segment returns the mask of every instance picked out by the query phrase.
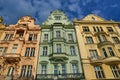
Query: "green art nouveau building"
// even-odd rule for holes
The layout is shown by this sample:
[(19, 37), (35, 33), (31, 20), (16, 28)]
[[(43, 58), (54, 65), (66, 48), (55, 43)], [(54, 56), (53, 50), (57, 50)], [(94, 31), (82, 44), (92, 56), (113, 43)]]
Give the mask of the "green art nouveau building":
[(41, 39), (39, 51), (39, 57), (38, 61), (37, 72), (36, 79), (39, 80), (84, 80), (84, 78), (81, 61), (80, 57), (79, 53), (80, 54), (78, 47), (75, 30), (74, 24), (70, 22), (64, 12), (60, 10), (55, 10), (51, 12), (47, 20), (42, 24), (42, 28)]

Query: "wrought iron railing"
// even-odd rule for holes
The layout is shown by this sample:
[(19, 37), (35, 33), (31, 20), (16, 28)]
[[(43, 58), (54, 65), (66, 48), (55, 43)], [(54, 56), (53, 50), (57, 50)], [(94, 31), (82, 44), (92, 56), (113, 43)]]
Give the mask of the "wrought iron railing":
[(61, 80), (74, 79), (84, 79), (84, 77), (83, 73), (75, 73), (77, 74), (72, 73), (69, 73), (65, 74), (37, 74), (36, 80), (42, 80), (46, 79), (51, 80)]

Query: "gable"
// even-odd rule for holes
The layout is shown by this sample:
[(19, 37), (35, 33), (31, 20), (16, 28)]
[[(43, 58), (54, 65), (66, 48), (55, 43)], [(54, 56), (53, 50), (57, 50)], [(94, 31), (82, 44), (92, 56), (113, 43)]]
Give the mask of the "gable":
[(81, 20), (93, 21), (108, 21), (96, 15), (92, 14), (91, 14), (89, 15), (88, 15), (84, 18)]

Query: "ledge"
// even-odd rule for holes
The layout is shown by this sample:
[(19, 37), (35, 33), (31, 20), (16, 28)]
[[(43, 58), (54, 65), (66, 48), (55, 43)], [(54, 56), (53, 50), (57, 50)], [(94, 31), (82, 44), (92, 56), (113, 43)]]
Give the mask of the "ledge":
[(120, 62), (120, 58), (116, 56), (109, 56), (111, 57), (104, 58), (103, 61), (105, 64), (112, 64), (115, 63), (113, 64), (118, 63)]

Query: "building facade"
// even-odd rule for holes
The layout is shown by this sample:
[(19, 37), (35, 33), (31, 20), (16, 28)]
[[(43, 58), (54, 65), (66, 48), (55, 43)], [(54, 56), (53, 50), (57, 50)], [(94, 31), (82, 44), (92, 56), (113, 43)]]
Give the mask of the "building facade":
[(77, 37), (79, 45), (80, 53), (83, 65), (83, 66), (85, 77), (86, 80), (115, 80), (120, 79), (120, 31), (119, 27), (120, 23), (111, 20), (109, 21), (102, 18), (93, 14), (91, 14), (80, 20), (75, 19), (74, 21)]
[(24, 16), (18, 20), (17, 24), (13, 25), (8, 25), (10, 26), (6, 27), (4, 32), (1, 38), (0, 43), (0, 79), (3, 80), (34, 80), (36, 76), (36, 71), (38, 55), (39, 45), (40, 39), (41, 29), (39, 25), (35, 25), (34, 22), (35, 20), (29, 16)]
[(0, 39), (2, 35), (6, 26), (7, 25), (2, 23), (3, 20), (1, 16), (0, 19)]
[(73, 25), (68, 19), (64, 12), (60, 10), (53, 10), (47, 20), (42, 25), (42, 30), (41, 37), (40, 48), (38, 64), (37, 71), (37, 80), (73, 80), (71, 79), (77, 80), (84, 79), (80, 56), (78, 55), (80, 54), (78, 49), (78, 45), (77, 43), (75, 29)]

